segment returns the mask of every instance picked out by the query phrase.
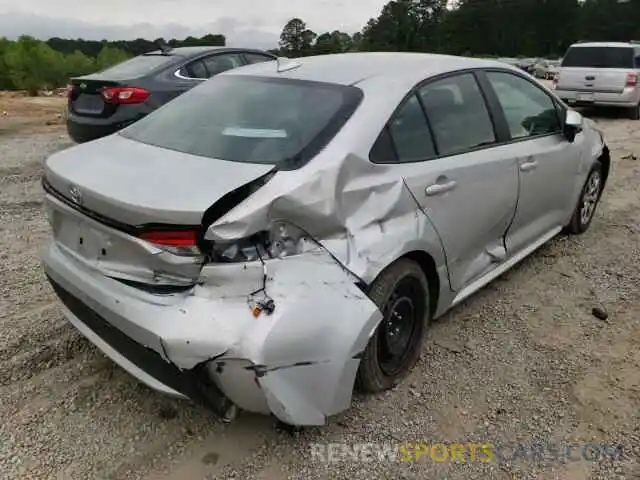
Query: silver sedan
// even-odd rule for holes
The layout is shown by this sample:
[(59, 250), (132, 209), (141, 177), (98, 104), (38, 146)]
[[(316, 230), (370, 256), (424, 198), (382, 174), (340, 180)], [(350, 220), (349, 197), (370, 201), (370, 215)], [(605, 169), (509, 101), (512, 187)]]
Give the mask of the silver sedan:
[(240, 410), (272, 414), (289, 425), (319, 425), (350, 406), (354, 386), (369, 394), (389, 389), (404, 378), (418, 361), (430, 323), (561, 232), (580, 234), (589, 227), (609, 173), (609, 150), (596, 126), (562, 103), (550, 90), (519, 69), (495, 61), (410, 53), (353, 53), (268, 62), (226, 72), (194, 89), (117, 134), (54, 154), (47, 160), (43, 182), (53, 237), (43, 253), (44, 269), (70, 322), (115, 362), (154, 390), (204, 403), (229, 420)]
[(534, 69), (534, 73), (535, 77), (544, 79), (549, 80), (553, 80), (558, 72), (560, 63), (560, 61), (545, 60), (535, 65)]

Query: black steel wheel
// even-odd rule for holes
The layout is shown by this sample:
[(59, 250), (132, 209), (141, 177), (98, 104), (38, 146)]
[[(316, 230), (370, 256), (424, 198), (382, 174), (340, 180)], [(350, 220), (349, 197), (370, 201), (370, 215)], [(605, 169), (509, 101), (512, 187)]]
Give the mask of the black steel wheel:
[(428, 327), (430, 312), (429, 288), (426, 276), (418, 264), (408, 259), (401, 259), (390, 266), (375, 280), (370, 289), (370, 297), (380, 308), (383, 318), (369, 342), (361, 360), (358, 372), (357, 383), (360, 390), (373, 393), (389, 389), (401, 381), (411, 370), (419, 359), (425, 334)]

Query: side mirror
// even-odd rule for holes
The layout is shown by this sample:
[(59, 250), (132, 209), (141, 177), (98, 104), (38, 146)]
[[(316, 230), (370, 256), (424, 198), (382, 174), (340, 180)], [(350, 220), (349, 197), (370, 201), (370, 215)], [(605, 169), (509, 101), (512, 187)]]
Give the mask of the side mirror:
[(569, 108), (566, 113), (564, 124), (564, 134), (569, 142), (573, 142), (576, 136), (582, 129), (583, 123), (583, 119), (582, 115), (578, 112)]

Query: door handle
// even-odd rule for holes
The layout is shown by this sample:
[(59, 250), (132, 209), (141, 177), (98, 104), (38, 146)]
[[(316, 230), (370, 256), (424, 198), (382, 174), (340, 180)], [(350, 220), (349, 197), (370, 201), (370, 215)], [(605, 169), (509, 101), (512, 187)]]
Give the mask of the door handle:
[(428, 186), (425, 190), (426, 196), (431, 196), (441, 194), (453, 190), (457, 185), (456, 181), (453, 180), (445, 183), (438, 183)]
[(528, 160), (528, 161), (521, 163), (520, 168), (521, 171), (530, 171), (536, 169), (538, 165), (538, 161), (536, 160)]

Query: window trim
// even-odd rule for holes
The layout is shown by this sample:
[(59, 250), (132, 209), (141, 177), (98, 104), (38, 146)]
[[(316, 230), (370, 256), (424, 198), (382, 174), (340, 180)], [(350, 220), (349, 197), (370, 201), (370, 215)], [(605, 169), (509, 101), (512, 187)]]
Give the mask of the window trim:
[[(501, 68), (485, 68), (482, 73), (486, 84), (486, 88), (490, 89), (491, 94), (495, 98), (497, 114), (500, 118), (500, 123), (502, 123), (507, 137), (501, 144), (505, 145), (544, 138), (563, 134), (563, 127), (564, 121), (558, 107), (563, 105), (557, 101), (554, 95), (550, 93), (536, 82), (517, 72)], [(536, 135), (516, 138), (513, 138), (508, 124), (504, 110), (499, 101), (499, 98), (489, 78), (488, 73), (499, 73), (508, 74), (519, 78), (529, 83), (534, 87), (537, 88), (549, 98), (555, 109), (560, 128), (557, 132)], [(566, 113), (566, 108), (561, 108), (562, 113)]]
[[(459, 155), (480, 151), (499, 146), (507, 142), (501, 136), (501, 131), (498, 124), (501, 118), (495, 114), (501, 110), (501, 107), (493, 103), (495, 99), (485, 91), (485, 87), (481, 79), (481, 75), (487, 67), (476, 67), (447, 72), (424, 79), (419, 82), (411, 88), (399, 103), (386, 122), (370, 148), (368, 157), (370, 162), (381, 165), (398, 165), (415, 164), (423, 162), (437, 160)], [(495, 139), (493, 143), (479, 146), (456, 152), (444, 154), (440, 154), (436, 139), (433, 135), (431, 124), (419, 94), (418, 91), (432, 83), (455, 76), (460, 76), (467, 74), (471, 74), (474, 78), (485, 104), (494, 133)], [(385, 130), (403, 108), (413, 95), (416, 95), (421, 107), (434, 142), (436, 155), (417, 160), (401, 162), (398, 157), (394, 144), (396, 162), (378, 162), (373, 159), (372, 155), (373, 147)], [(505, 118), (501, 119), (507, 124)], [(392, 143), (394, 141), (391, 135)]]
[[(427, 128), (429, 131), (431, 139), (433, 143), (434, 151), (434, 158), (441, 156), (440, 149), (438, 145), (433, 127), (425, 106), (422, 97), (419, 93), (420, 89), (417, 89), (414, 94), (416, 97), (424, 117), (426, 121)], [(394, 137), (391, 134), (392, 142)]]

